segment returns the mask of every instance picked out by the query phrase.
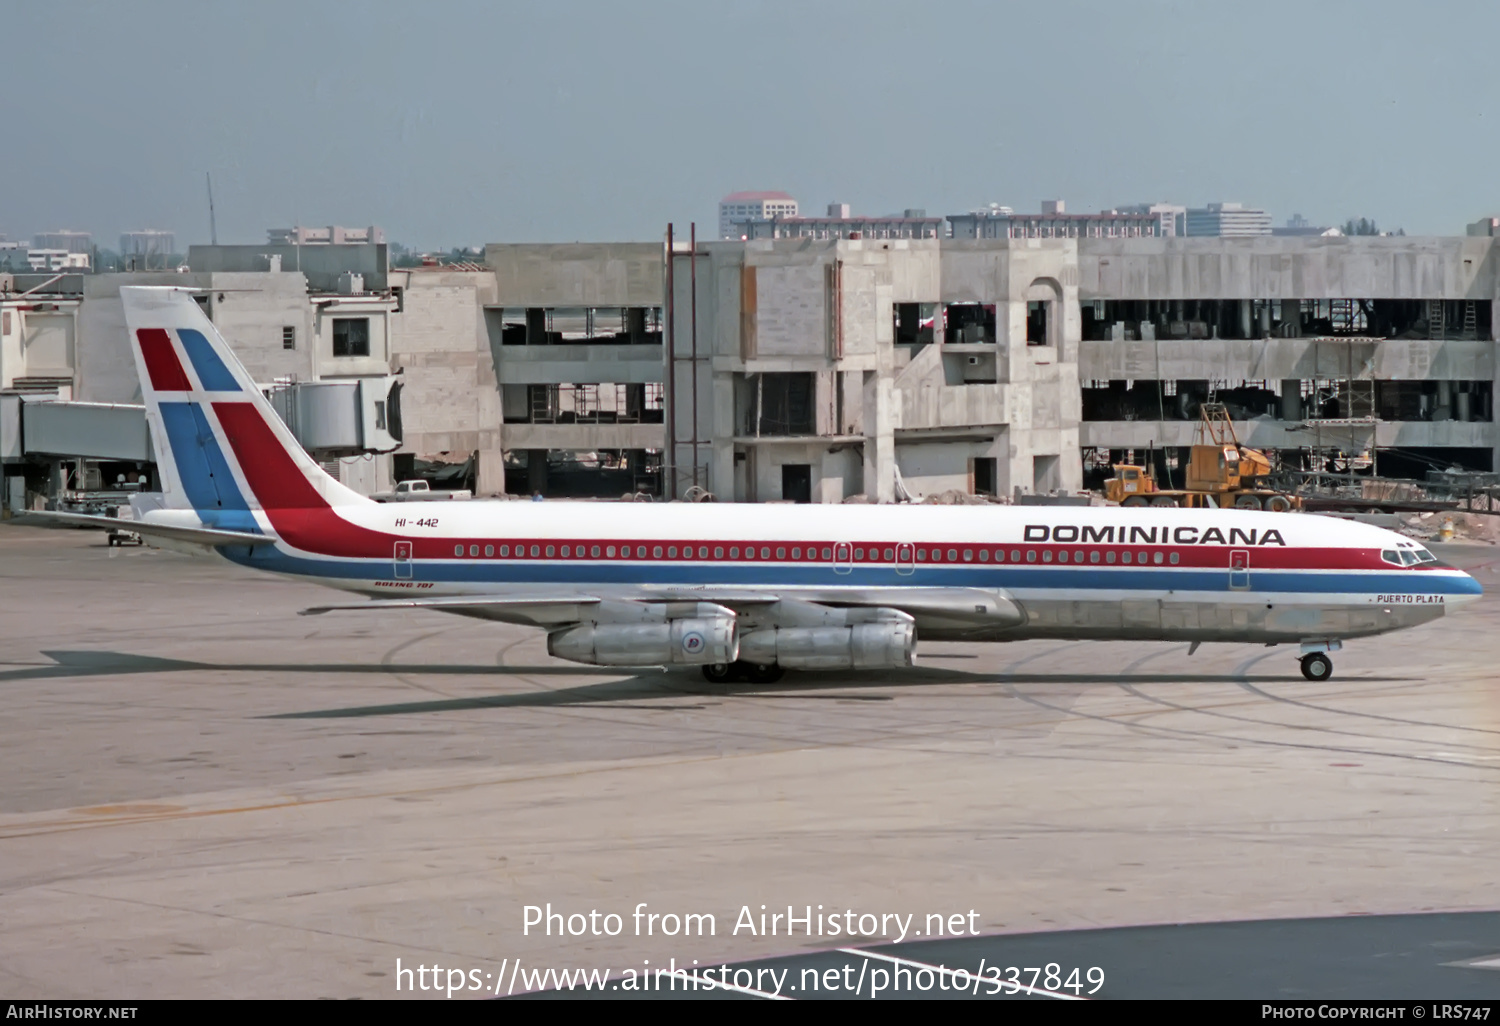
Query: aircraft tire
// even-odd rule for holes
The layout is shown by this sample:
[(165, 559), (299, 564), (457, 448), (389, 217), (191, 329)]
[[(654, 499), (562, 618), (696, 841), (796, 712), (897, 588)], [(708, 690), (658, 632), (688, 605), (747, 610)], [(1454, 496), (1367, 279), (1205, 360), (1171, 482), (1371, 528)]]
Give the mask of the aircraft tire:
[(1304, 677), (1309, 681), (1318, 682), (1326, 681), (1332, 676), (1333, 668), (1331, 660), (1325, 653), (1311, 653), (1302, 657), (1300, 661), (1301, 671)]
[(703, 676), (709, 683), (718, 684), (730, 683), (738, 676), (739, 667), (737, 663), (704, 664), (701, 669)]
[(785, 671), (777, 664), (743, 664), (746, 678), (753, 684), (771, 684), (781, 679)]

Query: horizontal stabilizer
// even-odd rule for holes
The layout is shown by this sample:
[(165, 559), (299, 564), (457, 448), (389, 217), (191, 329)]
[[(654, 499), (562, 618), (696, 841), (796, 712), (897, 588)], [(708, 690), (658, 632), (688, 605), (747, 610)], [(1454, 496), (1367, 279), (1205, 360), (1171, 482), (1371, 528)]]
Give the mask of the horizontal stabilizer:
[(274, 544), (278, 539), (270, 535), (154, 523), (147, 521), (126, 520), (108, 516), (48, 511), (27, 511), (15, 515), (11, 522), (19, 526), (54, 528), (76, 527), (124, 531), (138, 534), (145, 538), (156, 538), (211, 547), (243, 545), (257, 546)]

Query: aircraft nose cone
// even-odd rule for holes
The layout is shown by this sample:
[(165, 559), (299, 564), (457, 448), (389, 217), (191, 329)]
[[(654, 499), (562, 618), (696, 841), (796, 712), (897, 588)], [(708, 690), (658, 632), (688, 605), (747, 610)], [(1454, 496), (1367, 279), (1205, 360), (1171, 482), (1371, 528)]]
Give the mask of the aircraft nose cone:
[(1447, 605), (1451, 608), (1457, 608), (1471, 603), (1483, 596), (1483, 585), (1471, 575), (1465, 573), (1459, 575), (1452, 593), (1448, 596)]

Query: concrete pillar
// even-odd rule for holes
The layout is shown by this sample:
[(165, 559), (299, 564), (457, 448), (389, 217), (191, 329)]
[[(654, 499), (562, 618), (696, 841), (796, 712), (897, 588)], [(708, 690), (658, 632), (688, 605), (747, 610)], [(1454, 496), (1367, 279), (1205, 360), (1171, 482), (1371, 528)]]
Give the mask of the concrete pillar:
[(527, 308), (525, 313), (526, 325), (526, 345), (541, 345), (546, 343), (546, 312), (544, 308)]
[(482, 496), (505, 495), (504, 465), (503, 450), (479, 450), (477, 454), (476, 479), (476, 493)]
[(1437, 394), (1436, 407), (1433, 420), (1451, 420), (1453, 407), (1452, 396), (1452, 383), (1447, 380), (1438, 380), (1437, 385)]
[(1283, 337), (1300, 337), (1300, 300), (1290, 299), (1282, 299), (1280, 303), (1281, 332)]
[(545, 495), (548, 487), (547, 476), (547, 450), (543, 449), (527, 450), (527, 481), (528, 491), (533, 495), (539, 493)]
[(1301, 379), (1283, 379), (1281, 383), (1281, 419), (1288, 421), (1298, 421), (1302, 419), (1301, 398)]
[(863, 393), (865, 447), (864, 461), (865, 491), (871, 502), (893, 502), (895, 497), (894, 486), (895, 463), (894, 446), (894, 411), (895, 405), (894, 384), (892, 378), (873, 372), (866, 372)]

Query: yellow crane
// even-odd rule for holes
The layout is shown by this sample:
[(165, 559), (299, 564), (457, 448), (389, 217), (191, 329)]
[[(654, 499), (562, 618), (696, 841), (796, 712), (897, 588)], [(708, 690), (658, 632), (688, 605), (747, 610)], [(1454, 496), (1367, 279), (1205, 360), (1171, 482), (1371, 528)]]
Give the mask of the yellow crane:
[(1240, 444), (1224, 404), (1212, 402), (1202, 404), (1196, 440), (1191, 449), (1184, 489), (1159, 489), (1151, 469), (1123, 463), (1112, 467), (1116, 475), (1105, 481), (1105, 498), (1125, 506), (1232, 507), (1246, 509), (1264, 509), (1277, 512), (1302, 508), (1301, 498), (1271, 487), (1269, 480), (1273, 468), (1265, 453)]

